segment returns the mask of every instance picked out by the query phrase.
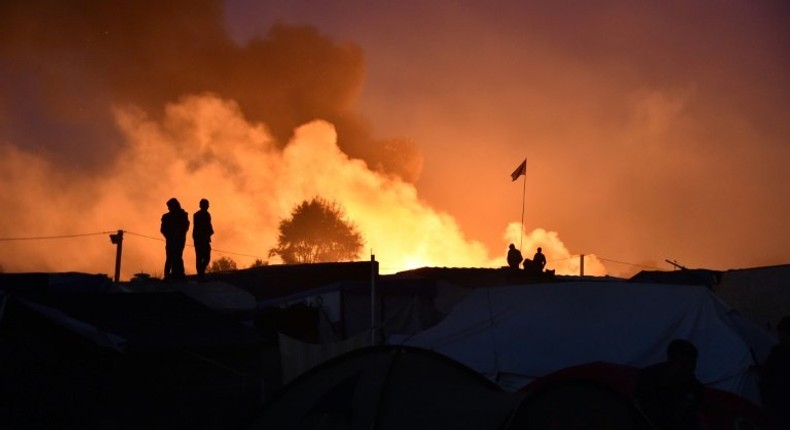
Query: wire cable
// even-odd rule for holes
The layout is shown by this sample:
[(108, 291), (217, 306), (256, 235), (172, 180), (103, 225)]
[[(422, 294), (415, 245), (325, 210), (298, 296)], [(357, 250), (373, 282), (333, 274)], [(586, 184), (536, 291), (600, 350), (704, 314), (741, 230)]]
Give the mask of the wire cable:
[(164, 238), (158, 237), (149, 236), (125, 230), (123, 230), (124, 233), (129, 235), (136, 236), (152, 240), (163, 242), (165, 242)]
[(639, 267), (647, 269), (659, 270), (663, 270), (662, 269), (654, 266), (645, 265), (641, 264), (631, 263), (620, 261), (605, 258), (601, 257), (597, 257), (599, 260), (613, 263)]
[(40, 236), (22, 237), (18, 237), (0, 238), (0, 241), (21, 241), (44, 240), (63, 239), (72, 238), (93, 236), (110, 234), (116, 231), (104, 231), (106, 232), (84, 233), (71, 234), (48, 236)]
[[(0, 242), (23, 241), (46, 240), (68, 239), (75, 238), (114, 234), (120, 230), (112, 230), (114, 231), (107, 231), (88, 233), (65, 234), (61, 235), (43, 236), (11, 237), (0, 238)], [(212, 251), (221, 254), (233, 255), (253, 258), (265, 261), (266, 259), (262, 256), (219, 249), (212, 249)], [(142, 238), (161, 242), (165, 242), (165, 238), (151, 236), (127, 230), (121, 230), (125, 234)], [(186, 244), (188, 246), (194, 248), (194, 245)]]

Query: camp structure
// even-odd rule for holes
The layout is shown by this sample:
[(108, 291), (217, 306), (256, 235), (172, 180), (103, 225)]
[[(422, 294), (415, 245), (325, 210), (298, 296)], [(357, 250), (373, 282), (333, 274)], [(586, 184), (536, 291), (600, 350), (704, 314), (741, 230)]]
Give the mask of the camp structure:
[[(630, 366), (599, 362), (595, 362), (565, 368), (537, 379), (522, 389), (525, 399), (511, 421), (511, 428), (526, 429), (553, 429), (594, 428), (598, 429), (631, 428), (655, 428), (650, 425), (644, 426), (647, 420), (634, 398), (639, 369)], [(710, 387), (705, 387), (702, 404), (698, 415), (700, 430), (722, 430), (726, 429), (741, 430), (778, 430), (759, 407), (737, 395)]]
[[(655, 430), (641, 410), (633, 396), (638, 373), (638, 368), (601, 362), (569, 367), (539, 378), (518, 391), (505, 390), (467, 367), (438, 353), (415, 347), (379, 346), (363, 348), (334, 358), (299, 376), (263, 407), (246, 430), (271, 429), (307, 430), (328, 429), (412, 429), (527, 430), (568, 429)], [(740, 397), (708, 386), (705, 390), (706, 401), (699, 413), (700, 430), (744, 429), (759, 430), (778, 430), (767, 420), (759, 407)]]
[(377, 429), (426, 429), (445, 428), (478, 430), (500, 428), (517, 405), (520, 396), (505, 392), (475, 372), (438, 354), (414, 348), (402, 348), (381, 346), (357, 350), (325, 362), (302, 375), (285, 387), (279, 395), (266, 405), (249, 429), (333, 429), (354, 428)]
[[(527, 392), (508, 392), (466, 367), (439, 354), (419, 348), (382, 346), (361, 349), (333, 359), (305, 373), (284, 388), (281, 394), (268, 403), (247, 430), (262, 429), (287, 429), (298, 430), (321, 429), (454, 429), (462, 430), (511, 429), (537, 429), (546, 427), (524, 426), (529, 421), (522, 410), (530, 410), (532, 399)], [(649, 429), (627, 396), (612, 394), (620, 404), (596, 412), (610, 417), (618, 426), (608, 427), (614, 429)], [(581, 420), (595, 420), (593, 415), (576, 413), (575, 417)], [(566, 404), (571, 408), (578, 408), (580, 404)]]
[(667, 345), (674, 339), (687, 339), (699, 349), (697, 376), (703, 384), (733, 393), (759, 403), (753, 367), (756, 363), (752, 351), (754, 345), (770, 345), (776, 341), (763, 332), (745, 333), (731, 318), (730, 309), (706, 287), (690, 285), (643, 284), (620, 281), (581, 281), (507, 286), (476, 289), (457, 305), (446, 318), (434, 326), (415, 335), (390, 337), (389, 344), (414, 346), (438, 352), (467, 366), (503, 387), (514, 390), (519, 389), (536, 379), (564, 368), (591, 362), (603, 362), (640, 368), (665, 360)]

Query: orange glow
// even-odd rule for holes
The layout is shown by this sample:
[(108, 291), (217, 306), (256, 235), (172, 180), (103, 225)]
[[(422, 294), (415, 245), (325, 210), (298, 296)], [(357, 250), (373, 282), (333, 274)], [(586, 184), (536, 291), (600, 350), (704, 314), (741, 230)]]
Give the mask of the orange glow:
[[(518, 243), (528, 258), (542, 245), (550, 268), (561, 274), (578, 274), (583, 253), (585, 273), (629, 276), (643, 269), (672, 269), (665, 258), (686, 266), (722, 270), (787, 263), (790, 202), (785, 196), (790, 177), (790, 88), (788, 84), (787, 9), (778, 2), (726, 2), (712, 15), (703, 3), (610, 2), (604, 7), (535, 2), (372, 2), (364, 7), (348, 2), (325, 2), (309, 9), (295, 2), (211, 1), (158, 4), (137, 1), (122, 9), (107, 1), (83, 9), (65, 2), (0, 2), (0, 238), (109, 232), (52, 241), (0, 241), (0, 263), (5, 271), (83, 271), (113, 273), (114, 249), (107, 235), (125, 229), (123, 278), (141, 271), (161, 275), (165, 248), (157, 229), (168, 198), (175, 196), (192, 213), (201, 197), (209, 198), (217, 229), (214, 246), (243, 267), (266, 257), (276, 238), (278, 222), (300, 201), (318, 196), (339, 202), (367, 241), (361, 260), (375, 253), (384, 274), (418, 266), (502, 267), (508, 243)], [(509, 175), (526, 156), (527, 174), (513, 183)], [(187, 269), (192, 270), (193, 249), (186, 248)]]

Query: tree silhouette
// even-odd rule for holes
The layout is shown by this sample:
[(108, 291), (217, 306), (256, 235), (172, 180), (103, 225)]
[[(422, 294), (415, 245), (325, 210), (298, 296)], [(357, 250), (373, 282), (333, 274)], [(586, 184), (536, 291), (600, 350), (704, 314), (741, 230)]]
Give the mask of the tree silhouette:
[(353, 223), (345, 220), (345, 213), (339, 204), (317, 197), (309, 201), (305, 200), (293, 210), (291, 219), (281, 221), (279, 227), (278, 246), (270, 251), (270, 255), (278, 255), (285, 264), (327, 262), (352, 261), (358, 258), (363, 244), (362, 238)]
[(207, 272), (223, 272), (228, 271), (237, 270), (237, 266), (236, 262), (232, 259), (224, 256), (211, 262), (210, 266), (207, 268)]
[(263, 267), (268, 265), (268, 262), (266, 262), (260, 259), (257, 259), (248, 267), (252, 268)]

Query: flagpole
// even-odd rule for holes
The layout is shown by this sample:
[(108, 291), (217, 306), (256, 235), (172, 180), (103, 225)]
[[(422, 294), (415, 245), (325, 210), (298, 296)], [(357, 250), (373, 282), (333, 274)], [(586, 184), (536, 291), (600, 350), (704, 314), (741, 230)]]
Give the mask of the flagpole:
[[(526, 176), (526, 163), (525, 166), (525, 170), (523, 182), (522, 203), (521, 226), (521, 235), (520, 240), (519, 251), (521, 251), (522, 250), (524, 230), (524, 218), (525, 198)], [(526, 162), (526, 156), (525, 158), (525, 164)]]

